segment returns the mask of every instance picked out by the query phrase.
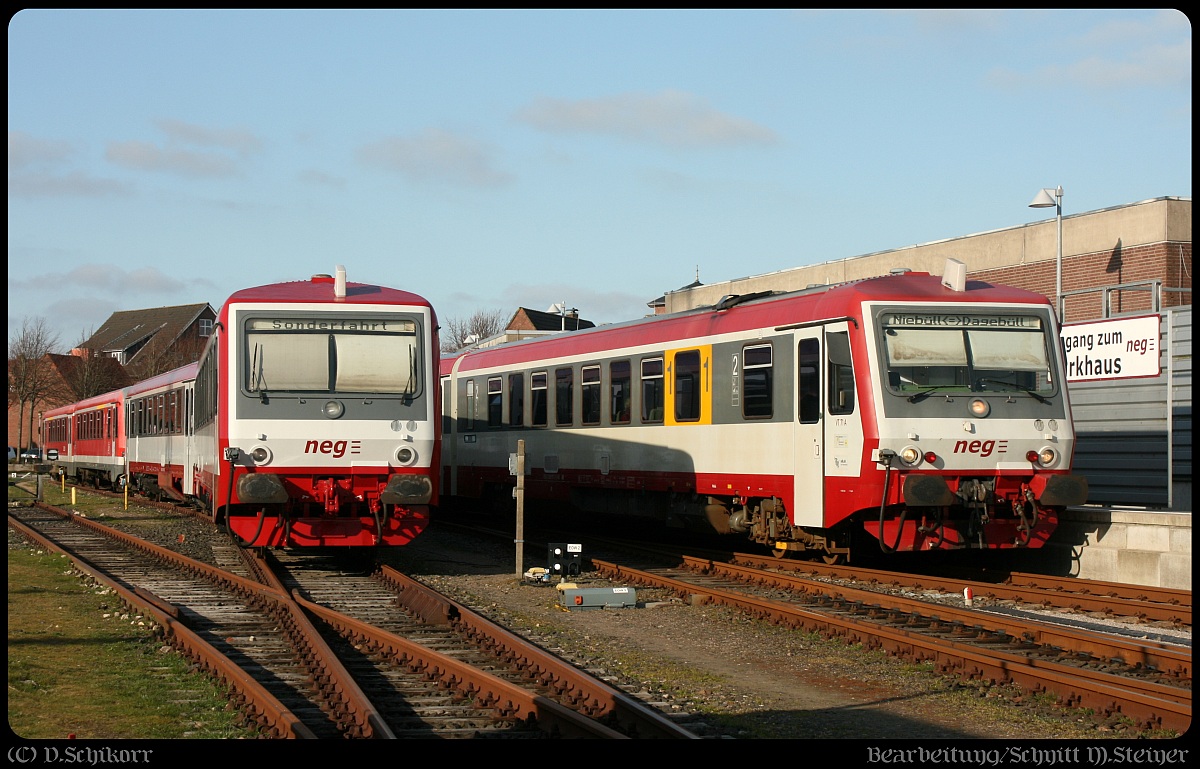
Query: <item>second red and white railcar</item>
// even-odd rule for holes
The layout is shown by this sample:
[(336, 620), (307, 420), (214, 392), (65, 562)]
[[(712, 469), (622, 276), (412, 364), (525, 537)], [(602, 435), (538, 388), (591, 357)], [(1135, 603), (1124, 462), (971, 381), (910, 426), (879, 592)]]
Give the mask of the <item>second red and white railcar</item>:
[(125, 402), (124, 390), (118, 389), (46, 411), (42, 416), (41, 427), (47, 458), (52, 458), (58, 467), (81, 482), (100, 488), (117, 488), (124, 483), (127, 471), (125, 459), (126, 441), (124, 426)]
[(526, 453), (525, 501), (549, 502), (596, 513), (652, 517), (671, 525), (699, 525), (764, 543), (779, 555), (804, 552), (835, 560), (849, 555), (854, 540), (874, 541), (886, 551), (1042, 546), (1054, 529), (1061, 509), (1086, 499), (1086, 481), (1070, 472), (1075, 439), (1053, 309), (1043, 295), (964, 279), (962, 263), (952, 263), (946, 277), (909, 272), (786, 294), (730, 297), (711, 307), (465, 352), (441, 362), (446, 420), (442, 484), (449, 498), (493, 499), (509, 506), (515, 481), (509, 463), (522, 439)]

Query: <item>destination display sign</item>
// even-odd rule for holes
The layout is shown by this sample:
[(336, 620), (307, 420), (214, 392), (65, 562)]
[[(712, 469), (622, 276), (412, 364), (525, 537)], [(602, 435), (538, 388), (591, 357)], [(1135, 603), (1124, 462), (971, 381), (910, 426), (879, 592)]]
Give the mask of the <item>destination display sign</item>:
[(954, 313), (935, 313), (889, 312), (883, 316), (883, 325), (889, 327), (963, 329), (1021, 329), (1036, 330), (1042, 327), (1041, 319), (1035, 316), (1023, 315), (966, 315)]
[(415, 333), (415, 321), (396, 318), (384, 319), (360, 319), (356, 318), (334, 319), (277, 318), (271, 319), (262, 318), (250, 320), (247, 325), (249, 331), (318, 331), (368, 333)]

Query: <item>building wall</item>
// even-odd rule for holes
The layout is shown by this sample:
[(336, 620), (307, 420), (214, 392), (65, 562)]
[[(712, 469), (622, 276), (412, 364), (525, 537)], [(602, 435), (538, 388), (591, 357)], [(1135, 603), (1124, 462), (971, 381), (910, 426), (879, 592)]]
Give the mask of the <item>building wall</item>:
[[(1186, 288), (1186, 292), (1164, 291), (1163, 306), (1191, 305), (1191, 199), (1167, 197), (1062, 217), (1063, 260), (1062, 279), (1066, 323), (1098, 318), (1100, 288), (1143, 280), (1159, 280), (1167, 289)], [(664, 299), (667, 313), (715, 304), (724, 295), (770, 290), (787, 291), (878, 276), (899, 268), (942, 275), (948, 257), (965, 263), (969, 278), (1010, 284), (1054, 297), (1059, 233), (1055, 216), (1033, 223), (710, 284), (669, 292)], [(1122, 291), (1121, 312), (1137, 311), (1135, 292)]]
[[(30, 404), (25, 405), (23, 421), (20, 413), (20, 404), (10, 403), (8, 410), (8, 444), (19, 449), (31, 446), (41, 447), (42, 443), (38, 428), (37, 414), (62, 404), (40, 402), (32, 407), (33, 415), (32, 437), (30, 422)], [(63, 380), (57, 368), (51, 367), (51, 376), (57, 379), (56, 387), (65, 387)], [(20, 422), (23, 422), (23, 429), (19, 429)]]

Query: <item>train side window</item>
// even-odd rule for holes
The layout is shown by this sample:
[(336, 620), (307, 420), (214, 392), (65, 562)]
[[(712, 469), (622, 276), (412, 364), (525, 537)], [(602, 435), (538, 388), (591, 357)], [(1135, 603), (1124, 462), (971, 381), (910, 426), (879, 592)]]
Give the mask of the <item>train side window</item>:
[(827, 350), (829, 369), (829, 414), (849, 414), (854, 411), (855, 401), (855, 387), (849, 342), (847, 332), (836, 332), (827, 335)]
[(612, 424), (626, 424), (630, 423), (631, 401), (631, 369), (629, 360), (612, 361), (609, 366), (610, 382), (610, 416)]
[(601, 392), (601, 369), (599, 365), (581, 367), (581, 398), (582, 414), (581, 423), (587, 425), (600, 424), (601, 404), (602, 399)]
[(773, 414), (773, 353), (772, 346), (768, 344), (746, 347), (742, 353), (743, 387), (743, 418), (770, 418)]
[(545, 371), (531, 374), (531, 411), (532, 427), (546, 427), (548, 422), (548, 375)]
[(487, 380), (487, 403), (488, 427), (499, 427), (502, 423), (502, 410), (503, 402), (502, 398), (503, 392), (502, 381), (502, 377), (492, 377)]
[(820, 342), (814, 338), (800, 340), (798, 352), (798, 382), (799, 418), (802, 423), (817, 423), (820, 419)]
[(508, 425), (513, 426), (524, 426), (524, 381), (523, 374), (509, 374), (509, 416)]
[(677, 353), (674, 360), (674, 380), (675, 390), (674, 409), (676, 421), (697, 421), (700, 417), (700, 354), (697, 350)]
[(556, 408), (556, 426), (569, 426), (573, 424), (573, 368), (561, 368), (556, 370), (555, 404)]
[(464, 429), (468, 431), (474, 430), (475, 415), (476, 387), (474, 379), (468, 379), (465, 383), (465, 392), (466, 408)]
[(645, 359), (641, 361), (641, 391), (642, 395), (641, 418), (644, 423), (661, 423), (663, 419), (664, 397), (663, 366), (663, 358)]

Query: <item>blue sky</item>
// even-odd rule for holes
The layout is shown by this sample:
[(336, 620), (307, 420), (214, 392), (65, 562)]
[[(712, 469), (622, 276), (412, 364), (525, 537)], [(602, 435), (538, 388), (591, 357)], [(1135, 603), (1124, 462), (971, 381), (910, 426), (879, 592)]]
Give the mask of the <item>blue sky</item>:
[(9, 339), (24, 319), (43, 317), (67, 349), (117, 311), (205, 302), (217, 307), (236, 289), (346, 268), (349, 280), (406, 288), (430, 299), (442, 320), (565, 303), (598, 324), (642, 317), (650, 300), (693, 281), (716, 282), (1053, 218), (1053, 210), (1027, 208), (1040, 188), (1062, 185), (1064, 215), (1164, 196), (1191, 197), (1191, 24), (1176, 10), (706, 11), (444, 11), (32, 10), (11, 17), (8, 32), (9, 227)]

